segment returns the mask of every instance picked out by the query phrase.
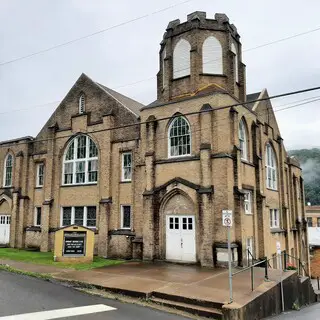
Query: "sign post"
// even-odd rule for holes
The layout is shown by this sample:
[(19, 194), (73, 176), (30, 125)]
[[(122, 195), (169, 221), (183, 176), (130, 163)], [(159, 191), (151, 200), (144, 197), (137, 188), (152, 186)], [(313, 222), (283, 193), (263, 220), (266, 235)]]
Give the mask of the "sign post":
[(277, 253), (279, 261), (280, 271), (280, 284), (281, 292), (282, 308), (282, 312), (284, 312), (284, 299), (283, 288), (282, 273), (283, 269), (282, 264), (281, 249), (281, 245), (279, 241), (276, 242)]
[(232, 273), (231, 245), (231, 234), (230, 236), (231, 231), (230, 229), (232, 226), (232, 210), (222, 210), (222, 224), (227, 227), (228, 248), (228, 259), (229, 279), (229, 288), (230, 294), (229, 303), (231, 303), (233, 302), (233, 298), (232, 279)]

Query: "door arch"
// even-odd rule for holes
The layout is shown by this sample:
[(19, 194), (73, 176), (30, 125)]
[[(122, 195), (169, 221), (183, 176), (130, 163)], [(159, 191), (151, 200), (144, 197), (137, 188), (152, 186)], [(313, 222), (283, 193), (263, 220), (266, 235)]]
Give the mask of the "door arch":
[(9, 244), (10, 240), (10, 234), (11, 214), (11, 199), (4, 195), (0, 196), (0, 245), (5, 245)]
[(174, 189), (165, 198), (162, 204), (162, 210), (161, 210), (163, 217), (162, 221), (163, 226), (162, 231), (163, 229), (164, 251), (166, 260), (185, 262), (196, 262), (196, 218), (194, 206), (194, 203), (186, 193), (178, 189)]

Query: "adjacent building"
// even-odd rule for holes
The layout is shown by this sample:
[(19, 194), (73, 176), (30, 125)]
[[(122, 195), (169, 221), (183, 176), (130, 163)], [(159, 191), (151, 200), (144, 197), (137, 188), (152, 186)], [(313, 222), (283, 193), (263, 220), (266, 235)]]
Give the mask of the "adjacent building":
[(82, 74), (36, 137), (25, 137), (0, 143), (0, 242), (9, 243), (11, 247), (40, 247), (41, 251), (53, 250), (55, 229), (72, 224), (84, 225), (95, 230), (95, 253), (103, 257), (136, 258), (147, 260), (159, 259), (180, 262), (197, 262), (204, 266), (215, 266), (226, 262), (226, 228), (222, 226), (222, 210), (233, 210), (232, 245), (234, 263), (241, 265), (251, 258), (271, 258), (276, 268), (276, 243), (280, 242), (282, 250), (308, 263), (308, 250), (301, 169), (297, 160), (287, 155), (267, 90), (247, 95), (245, 70), (239, 33), (225, 14), (216, 14), (214, 18), (207, 18), (205, 12), (195, 12), (187, 16), (187, 21), (174, 20), (169, 23), (161, 41), (159, 56), (159, 71), (157, 75), (157, 99), (149, 105), (143, 105), (97, 82)]

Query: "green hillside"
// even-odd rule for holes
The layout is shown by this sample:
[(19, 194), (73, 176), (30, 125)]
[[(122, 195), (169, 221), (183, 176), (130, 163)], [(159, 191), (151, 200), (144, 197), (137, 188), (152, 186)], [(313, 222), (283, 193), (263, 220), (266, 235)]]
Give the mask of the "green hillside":
[(305, 194), (306, 202), (310, 202), (313, 205), (320, 205), (320, 149), (316, 148), (308, 149), (292, 150), (288, 152), (291, 157), (293, 155), (300, 161), (303, 172), (303, 176), (305, 184)]

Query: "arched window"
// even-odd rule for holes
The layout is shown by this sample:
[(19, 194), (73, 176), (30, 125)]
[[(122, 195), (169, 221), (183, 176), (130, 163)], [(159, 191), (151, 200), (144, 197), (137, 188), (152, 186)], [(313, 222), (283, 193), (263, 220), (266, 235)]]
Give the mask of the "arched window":
[(174, 79), (189, 75), (190, 75), (190, 53), (191, 47), (188, 41), (183, 39), (181, 39), (176, 45), (174, 49), (173, 56), (173, 77)]
[(187, 120), (183, 116), (179, 116), (174, 118), (169, 127), (168, 134), (169, 141), (168, 142), (168, 151), (169, 157), (176, 157), (190, 155), (191, 153), (191, 137), (190, 126)]
[(63, 160), (63, 185), (77, 184), (96, 183), (98, 176), (98, 150), (96, 144), (89, 137), (84, 135), (81, 135), (74, 138), (68, 145), (65, 152)]
[(203, 71), (203, 73), (216, 74), (223, 74), (223, 65), (222, 48), (220, 43), (218, 39), (212, 36), (210, 36), (204, 41), (202, 49)]
[(81, 114), (85, 112), (85, 98), (84, 94), (81, 94), (79, 98), (79, 114)]
[(233, 63), (235, 71), (234, 69), (234, 71), (235, 81), (237, 82), (239, 81), (239, 77), (238, 62), (238, 56), (237, 49), (234, 43), (232, 43), (231, 46), (231, 50), (234, 54), (234, 63)]
[(271, 145), (267, 143), (266, 148), (266, 184), (267, 188), (274, 189), (272, 190), (277, 190), (277, 170), (276, 159), (274, 151)]
[(8, 154), (5, 159), (4, 168), (4, 184), (3, 182), (4, 187), (8, 187), (12, 186), (13, 168), (13, 156), (10, 154)]
[(247, 132), (246, 125), (243, 119), (242, 118), (239, 124), (239, 143), (241, 155), (241, 159), (246, 160), (248, 160), (248, 149), (247, 136)]

